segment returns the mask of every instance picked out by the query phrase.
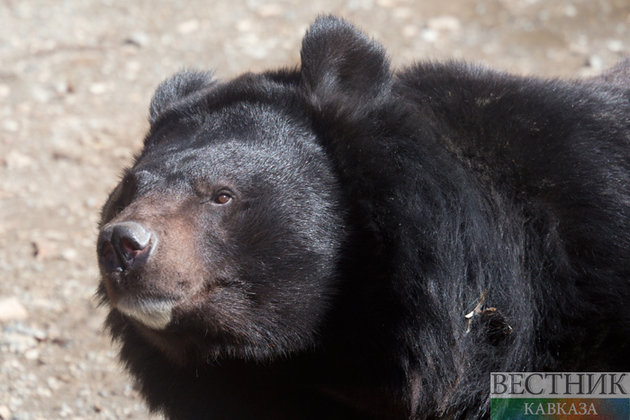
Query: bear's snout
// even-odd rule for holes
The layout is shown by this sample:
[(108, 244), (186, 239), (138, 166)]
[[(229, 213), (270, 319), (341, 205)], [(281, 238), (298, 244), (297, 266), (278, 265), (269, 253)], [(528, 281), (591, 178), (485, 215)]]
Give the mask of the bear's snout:
[(140, 223), (132, 221), (126, 221), (112, 224), (104, 228), (101, 232), (98, 239), (98, 252), (99, 260), (104, 270), (109, 273), (136, 269), (142, 267), (147, 261), (156, 248), (157, 242), (157, 237)]

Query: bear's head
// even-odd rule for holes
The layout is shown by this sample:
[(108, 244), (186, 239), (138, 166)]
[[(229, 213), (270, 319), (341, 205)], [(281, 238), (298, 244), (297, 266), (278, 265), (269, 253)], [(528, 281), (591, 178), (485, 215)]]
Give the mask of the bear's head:
[(104, 205), (97, 247), (102, 279), (99, 289), (101, 299), (112, 307), (108, 322), (111, 329), (130, 329), (178, 362), (189, 360), (191, 353), (206, 359), (223, 356), (265, 360), (313, 347), (337, 289), (340, 250), (346, 234), (344, 199), (336, 167), (316, 121), (350, 116), (362, 107), (372, 106), (389, 90), (389, 67), (381, 47), (341, 20), (322, 17), (309, 31), (302, 46), (302, 70), (247, 74), (228, 82), (217, 82), (208, 73), (182, 72), (159, 85), (150, 107), (150, 127), (143, 149)]

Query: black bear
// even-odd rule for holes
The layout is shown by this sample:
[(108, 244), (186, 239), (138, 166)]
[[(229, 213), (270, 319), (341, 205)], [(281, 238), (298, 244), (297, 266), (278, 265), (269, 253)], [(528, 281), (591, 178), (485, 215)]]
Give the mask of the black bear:
[(320, 16), (303, 39), (300, 68), (245, 75), (223, 83), (202, 72), (182, 72), (160, 84), (150, 107), (150, 128), (142, 150), (104, 206), (97, 247), (102, 279), (97, 294), (111, 308), (106, 327), (121, 344), (121, 357), (151, 409), (171, 419), (472, 419), (489, 417), (490, 371), (630, 371), (630, 63), (625, 62), (597, 78), (570, 81), (546, 80), (516, 76), (458, 62), (417, 64), (392, 73), (384, 48), (342, 19)]

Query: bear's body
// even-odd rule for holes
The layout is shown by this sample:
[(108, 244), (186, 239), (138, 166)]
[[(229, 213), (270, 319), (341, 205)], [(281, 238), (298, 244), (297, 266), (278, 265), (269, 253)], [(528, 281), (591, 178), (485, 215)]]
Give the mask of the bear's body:
[(103, 279), (98, 294), (113, 306), (106, 325), (122, 345), (121, 356), (151, 408), (173, 419), (377, 419), (478, 418), (488, 417), (490, 371), (630, 371), (630, 65), (626, 62), (598, 78), (580, 81), (549, 81), (513, 76), (459, 63), (422, 64), (391, 74), (383, 49), (343, 21), (328, 16), (317, 20), (304, 38), (301, 69), (245, 75), (223, 84), (202, 73), (181, 73), (160, 85), (151, 106), (151, 127), (142, 152), (104, 208), (98, 249)]

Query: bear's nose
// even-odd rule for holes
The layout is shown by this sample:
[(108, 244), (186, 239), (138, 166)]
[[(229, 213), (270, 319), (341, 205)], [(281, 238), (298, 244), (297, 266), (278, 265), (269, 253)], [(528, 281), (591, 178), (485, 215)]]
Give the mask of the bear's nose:
[(131, 221), (110, 224), (102, 230), (99, 236), (97, 244), (97, 249), (100, 263), (107, 272), (118, 272), (127, 270), (136, 269), (143, 266), (146, 262), (156, 246), (156, 236), (139, 223)]

